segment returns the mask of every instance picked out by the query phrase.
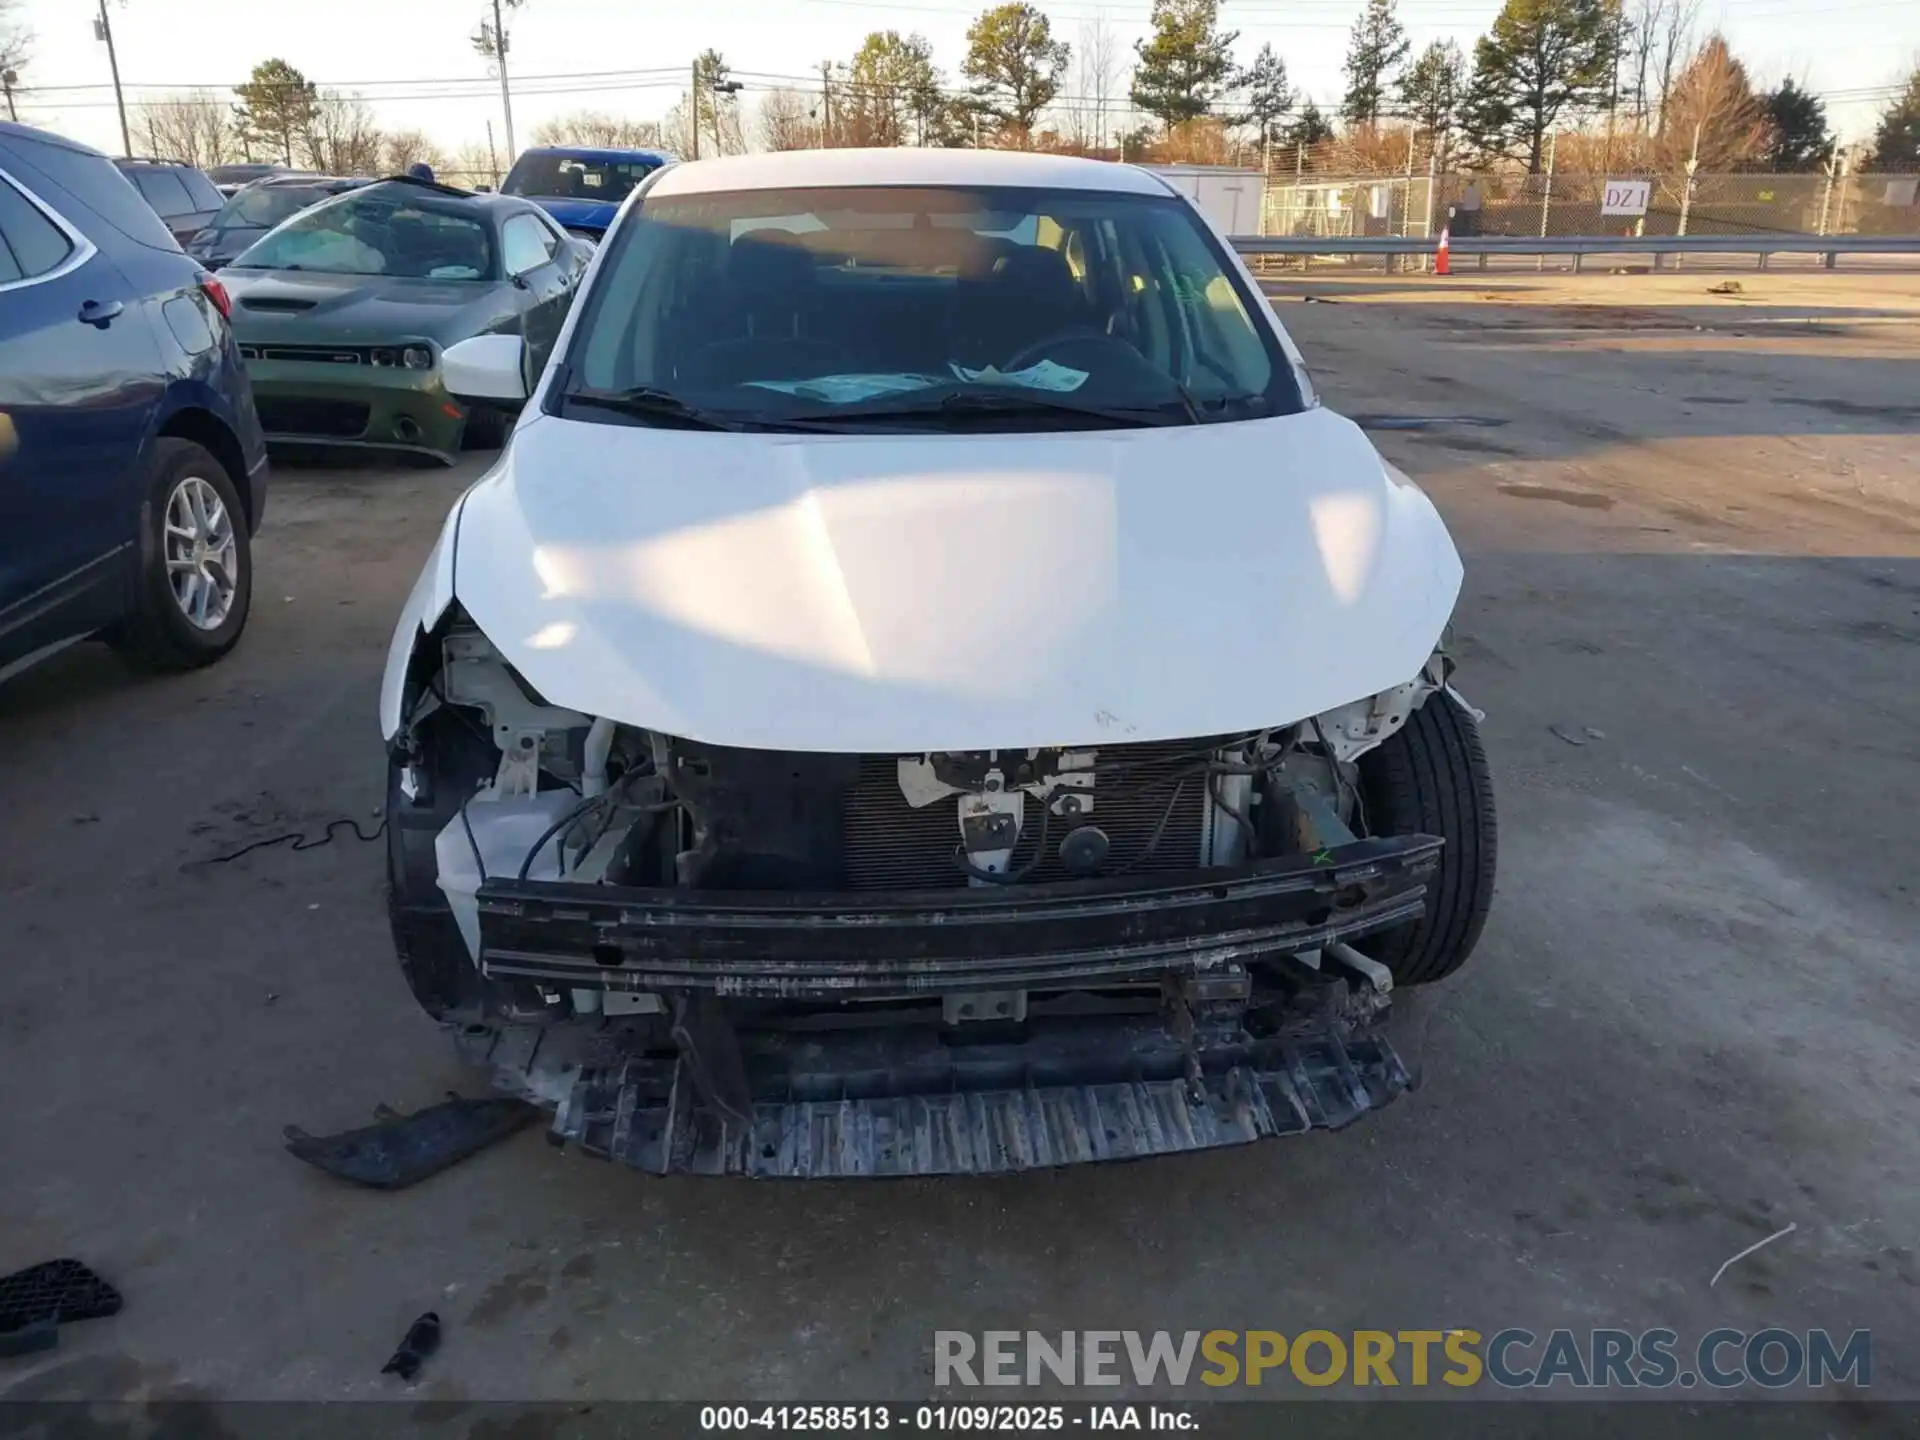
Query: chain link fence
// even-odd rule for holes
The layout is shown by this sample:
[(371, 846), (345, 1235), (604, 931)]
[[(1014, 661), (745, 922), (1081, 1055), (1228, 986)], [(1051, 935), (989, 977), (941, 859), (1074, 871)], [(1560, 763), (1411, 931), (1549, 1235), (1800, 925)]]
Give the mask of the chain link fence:
[[(1770, 234), (1920, 236), (1920, 177), (1913, 174), (1831, 172), (1695, 174), (1618, 170), (1611, 174), (1437, 170), (1343, 174), (1329, 167), (1339, 154), (1286, 149), (1268, 156), (1261, 234), (1287, 236), (1361, 237), (1365, 236), (1436, 237), (1444, 227), (1457, 236), (1732, 236)], [(1602, 197), (1609, 181), (1647, 182), (1645, 215), (1602, 214)], [(1432, 167), (1433, 156), (1409, 156)]]

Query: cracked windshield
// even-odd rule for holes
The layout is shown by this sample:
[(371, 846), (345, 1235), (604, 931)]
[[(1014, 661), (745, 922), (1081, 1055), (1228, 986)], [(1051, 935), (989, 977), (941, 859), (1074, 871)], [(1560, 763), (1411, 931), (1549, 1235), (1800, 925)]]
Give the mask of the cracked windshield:
[(663, 402), (729, 421), (858, 420), (979, 410), (1023, 428), (1061, 424), (1188, 424), (1292, 412), (1301, 401), (1284, 356), (1251, 318), (1248, 297), (1190, 204), (1174, 198), (1094, 191), (875, 188), (705, 193), (650, 201), (618, 239), (577, 337), (570, 399), (583, 420), (607, 414), (600, 402), (646, 392), (649, 421), (661, 420)]

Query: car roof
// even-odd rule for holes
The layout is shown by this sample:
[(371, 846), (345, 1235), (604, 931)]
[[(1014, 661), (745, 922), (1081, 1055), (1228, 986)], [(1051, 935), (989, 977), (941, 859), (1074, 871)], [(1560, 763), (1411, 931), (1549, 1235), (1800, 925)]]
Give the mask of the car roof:
[(56, 133), (13, 122), (0, 121), (0, 139), (15, 137), (60, 147), (77, 153), (108, 159), (101, 151)]
[(1157, 176), (1131, 165), (1067, 156), (986, 150), (889, 148), (777, 152), (684, 163), (662, 172), (648, 192), (649, 198), (736, 190), (876, 186), (992, 186), (1065, 189), (1164, 196), (1175, 193)]
[(616, 161), (641, 160), (663, 165), (671, 163), (677, 158), (668, 152), (651, 148), (629, 147), (610, 147), (575, 145), (532, 146), (522, 154), (534, 154)]
[(255, 187), (268, 188), (295, 186), (308, 188), (331, 185), (340, 186), (355, 186), (376, 183), (367, 177), (350, 177), (298, 172), (288, 173), (275, 172), (252, 183)]

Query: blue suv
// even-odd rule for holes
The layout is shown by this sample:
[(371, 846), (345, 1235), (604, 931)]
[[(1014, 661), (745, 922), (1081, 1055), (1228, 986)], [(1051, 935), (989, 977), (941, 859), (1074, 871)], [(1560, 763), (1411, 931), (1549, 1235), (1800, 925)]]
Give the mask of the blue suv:
[(148, 669), (184, 669), (211, 663), (233, 648), (247, 620), (251, 589), (250, 538), (260, 524), (265, 499), (266, 455), (252, 396), (228, 322), (229, 299), (218, 281), (182, 252), (162, 221), (110, 160), (94, 150), (21, 125), (0, 123), (0, 678), (77, 640), (98, 635)]

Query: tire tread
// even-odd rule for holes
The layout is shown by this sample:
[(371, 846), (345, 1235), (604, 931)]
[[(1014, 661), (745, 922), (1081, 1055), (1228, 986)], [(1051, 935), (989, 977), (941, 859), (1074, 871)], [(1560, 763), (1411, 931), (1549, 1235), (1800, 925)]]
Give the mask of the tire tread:
[(1428, 984), (1448, 976), (1465, 963), (1479, 939), (1491, 906), (1497, 862), (1497, 827), (1490, 769), (1476, 723), (1459, 703), (1442, 690), (1413, 713), (1404, 729), (1361, 760), (1362, 781), (1375, 834), (1438, 834), (1447, 844), (1431, 886), (1424, 918), (1381, 934), (1367, 949), (1393, 972), (1396, 984)]

